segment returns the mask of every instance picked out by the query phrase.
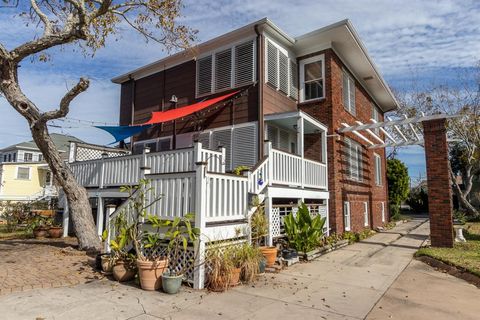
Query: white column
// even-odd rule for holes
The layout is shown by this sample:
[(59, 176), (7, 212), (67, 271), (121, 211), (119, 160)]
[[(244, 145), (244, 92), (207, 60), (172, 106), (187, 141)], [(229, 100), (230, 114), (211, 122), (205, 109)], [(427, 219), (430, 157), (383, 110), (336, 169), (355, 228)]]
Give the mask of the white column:
[(69, 227), (69, 208), (68, 201), (66, 197), (64, 194), (65, 200), (63, 215), (63, 237), (68, 237)]
[(305, 177), (305, 172), (304, 151), (304, 121), (303, 117), (299, 117), (297, 120), (297, 143), (298, 153), (301, 158), (301, 185), (302, 189), (304, 187)]
[(329, 207), (328, 202), (329, 204), (329, 199), (327, 199), (325, 200), (326, 206), (326, 219), (325, 223), (327, 227), (327, 236), (331, 235), (330, 234), (329, 217)]
[(111, 237), (110, 222), (110, 218), (115, 211), (116, 210), (116, 206), (111, 204), (106, 206), (106, 212), (107, 216), (105, 228), (107, 230), (108, 234), (106, 241), (105, 239), (104, 248), (105, 252), (109, 253), (111, 251), (109, 245)]
[(97, 213), (96, 222), (97, 234), (101, 237), (103, 231), (104, 211), (104, 199), (101, 197), (97, 197)]
[(220, 165), (221, 167), (221, 173), (225, 173), (226, 171), (226, 149), (225, 147), (221, 147), (220, 150), (221, 154), (222, 152)]
[[(196, 255), (194, 278), (194, 289), (203, 289), (205, 282), (205, 268), (204, 264), (205, 260), (205, 244), (207, 240), (203, 235), (205, 234), (206, 220), (205, 222), (206, 214), (206, 191), (207, 185), (205, 176), (207, 164), (206, 162), (196, 162), (196, 179), (195, 218), (195, 227), (200, 229), (200, 236), (195, 245)], [(200, 148), (201, 150), (201, 143)]]
[(267, 171), (264, 177), (263, 178), (264, 181), (268, 181), (268, 185), (271, 186), (274, 175), (273, 173), (274, 167), (272, 151), (272, 143), (269, 141), (265, 141), (264, 148), (264, 155), (269, 158)]
[(266, 241), (267, 246), (273, 246), (273, 236), (272, 217), (272, 199), (268, 193), (265, 199), (265, 214), (267, 215), (268, 225), (268, 233)]

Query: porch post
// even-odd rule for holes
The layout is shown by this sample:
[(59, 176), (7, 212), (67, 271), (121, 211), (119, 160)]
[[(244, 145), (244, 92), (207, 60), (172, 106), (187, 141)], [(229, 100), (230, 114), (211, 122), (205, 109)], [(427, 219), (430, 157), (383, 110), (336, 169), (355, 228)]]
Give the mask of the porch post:
[(66, 196), (64, 194), (65, 200), (63, 215), (63, 237), (68, 237), (69, 227), (69, 209), (68, 200)]
[(101, 237), (103, 231), (104, 211), (104, 198), (100, 197), (97, 197), (97, 215), (96, 220), (97, 234)]
[[(196, 187), (195, 202), (195, 227), (200, 230), (200, 235), (195, 244), (195, 251), (194, 285), (194, 289), (203, 289), (205, 282), (205, 252), (206, 248), (205, 243), (207, 239), (202, 236), (205, 232), (206, 222), (205, 220), (206, 214), (205, 206), (206, 200), (207, 182), (205, 178), (207, 163), (205, 162), (196, 162), (196, 170), (195, 183)], [(202, 145), (199, 143), (200, 149)]]
[(116, 206), (112, 204), (110, 204), (106, 206), (106, 212), (107, 216), (105, 228), (108, 232), (108, 235), (106, 241), (105, 239), (104, 248), (105, 252), (110, 253), (110, 245), (109, 245), (111, 238), (110, 222), (110, 218), (115, 211), (116, 210)]
[(304, 121), (303, 117), (299, 117), (298, 119), (297, 117), (297, 142), (298, 154), (300, 155), (301, 159), (301, 185), (302, 189), (304, 187), (305, 179), (305, 172), (304, 151)]
[(267, 176), (263, 177), (264, 182), (265, 181), (268, 181), (268, 185), (271, 186), (274, 174), (273, 176), (273, 168), (272, 149), (272, 144), (270, 141), (266, 140), (265, 139), (264, 146), (264, 155), (267, 157), (269, 157), (268, 164), (268, 168), (267, 172), (268, 178)]
[(272, 246), (273, 244), (273, 236), (272, 217), (272, 199), (268, 193), (265, 199), (265, 214), (267, 215), (268, 223), (268, 233), (266, 241), (267, 246)]
[(226, 148), (222, 146), (222, 147), (219, 148), (219, 152), (220, 151), (222, 155), (221, 154), (220, 165), (220, 171), (221, 173), (225, 173), (226, 167)]

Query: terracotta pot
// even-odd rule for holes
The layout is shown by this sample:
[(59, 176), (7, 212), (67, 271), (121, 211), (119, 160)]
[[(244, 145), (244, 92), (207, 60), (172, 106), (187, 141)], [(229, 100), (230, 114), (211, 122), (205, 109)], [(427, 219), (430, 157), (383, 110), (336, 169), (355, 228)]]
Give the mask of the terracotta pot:
[(48, 233), (51, 238), (60, 238), (63, 234), (63, 228), (61, 227), (51, 227), (48, 229)]
[(231, 286), (235, 286), (239, 284), (240, 280), (241, 268), (234, 268), (231, 275), (229, 285)]
[(39, 239), (44, 238), (48, 236), (48, 230), (46, 228), (42, 227), (38, 227), (34, 229), (33, 230), (33, 234), (36, 239)]
[(161, 278), (162, 280), (162, 275), (168, 267), (168, 258), (163, 260), (153, 261), (147, 261), (137, 260), (137, 264), (140, 282), (142, 289), (151, 291), (159, 289), (162, 285)]
[(115, 264), (112, 269), (115, 280), (122, 282), (133, 280), (135, 276), (135, 270), (128, 268), (124, 261), (120, 260), (118, 260)]
[(114, 262), (111, 258), (110, 255), (103, 255), (105, 256), (101, 256), (101, 260), (102, 270), (106, 273), (104, 274), (108, 275), (112, 274)]
[(277, 248), (273, 246), (273, 247), (262, 246), (261, 248), (260, 246), (260, 250), (264, 256), (266, 260), (266, 265), (267, 267), (271, 267), (275, 264), (276, 260), (277, 254), (278, 249)]

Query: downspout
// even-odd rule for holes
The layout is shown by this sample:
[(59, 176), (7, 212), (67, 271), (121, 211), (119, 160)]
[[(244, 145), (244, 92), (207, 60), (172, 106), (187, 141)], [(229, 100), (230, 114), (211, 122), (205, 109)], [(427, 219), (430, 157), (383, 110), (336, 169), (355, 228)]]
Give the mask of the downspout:
[(258, 100), (258, 153), (259, 151), (258, 158), (259, 160), (264, 158), (264, 128), (263, 105), (263, 80), (264, 76), (263, 63), (264, 58), (263, 49), (263, 35), (259, 31), (259, 25), (257, 24), (253, 27), (257, 35), (257, 76), (258, 94), (257, 92)]

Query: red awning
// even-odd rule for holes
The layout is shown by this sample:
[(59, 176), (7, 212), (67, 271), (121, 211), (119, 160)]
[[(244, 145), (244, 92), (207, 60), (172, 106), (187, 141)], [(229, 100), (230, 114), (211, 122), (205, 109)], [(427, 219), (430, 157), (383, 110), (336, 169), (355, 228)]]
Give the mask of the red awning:
[(238, 93), (240, 91), (235, 91), (237, 92), (230, 93), (222, 96), (207, 100), (183, 107), (162, 112), (152, 112), (152, 116), (150, 120), (143, 124), (156, 124), (170, 121), (181, 118), (202, 110), (211, 106), (221, 101)]

